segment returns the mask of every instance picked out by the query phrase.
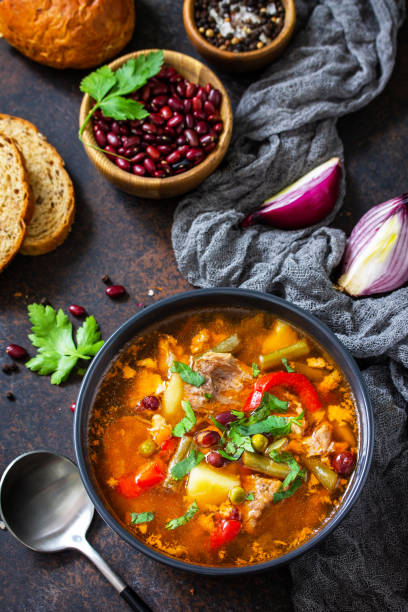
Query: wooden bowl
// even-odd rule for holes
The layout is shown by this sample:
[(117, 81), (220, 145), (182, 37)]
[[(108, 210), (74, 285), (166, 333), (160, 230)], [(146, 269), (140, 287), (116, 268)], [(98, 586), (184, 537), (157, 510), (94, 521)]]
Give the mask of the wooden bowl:
[(195, 0), (184, 0), (183, 11), (183, 19), (186, 32), (191, 42), (198, 52), (209, 61), (226, 71), (235, 72), (245, 72), (259, 69), (270, 63), (280, 55), (286, 47), (290, 40), (294, 30), (296, 19), (295, 0), (281, 0), (285, 10), (285, 19), (283, 28), (277, 37), (269, 44), (261, 49), (245, 52), (234, 52), (221, 50), (208, 42), (199, 32), (194, 20), (194, 8)]
[[(120, 189), (128, 193), (144, 198), (160, 199), (178, 196), (195, 188), (216, 169), (225, 155), (231, 138), (233, 119), (233, 115), (229, 97), (223, 85), (214, 73), (207, 67), (197, 60), (184, 54), (164, 49), (164, 58), (166, 63), (174, 67), (182, 75), (191, 81), (200, 85), (211, 83), (222, 95), (220, 114), (224, 127), (216, 147), (200, 164), (181, 174), (166, 178), (152, 178), (140, 177), (120, 169), (101, 152), (85, 145), (85, 150), (90, 160), (102, 174), (106, 178)], [(116, 70), (129, 59), (153, 50), (143, 50), (122, 56), (109, 64), (110, 68)], [(82, 101), (79, 118), (80, 126), (92, 107), (92, 98), (86, 93)], [(97, 144), (94, 138), (91, 122), (89, 122), (84, 130), (83, 137), (85, 143)]]

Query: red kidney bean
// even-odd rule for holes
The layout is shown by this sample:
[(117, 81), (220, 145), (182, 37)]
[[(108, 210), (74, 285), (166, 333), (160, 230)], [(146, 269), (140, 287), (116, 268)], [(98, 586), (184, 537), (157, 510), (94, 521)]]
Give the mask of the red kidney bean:
[(113, 147), (118, 148), (121, 144), (120, 140), (117, 134), (113, 133), (114, 132), (109, 132), (107, 135), (107, 142)]
[(152, 143), (156, 141), (156, 136), (153, 134), (149, 133), (145, 133), (143, 137), (143, 140), (148, 143)]
[(141, 141), (139, 136), (131, 136), (129, 137), (122, 137), (122, 143), (124, 147), (129, 148), (140, 145), (140, 141)]
[(175, 130), (167, 126), (164, 129), (164, 133), (172, 138), (175, 136)]
[(130, 120), (130, 124), (131, 128), (136, 129), (140, 128), (141, 124), (142, 124), (141, 120)]
[(186, 127), (189, 128), (193, 128), (194, 124), (194, 120), (193, 116), (189, 113), (187, 115), (186, 113), (185, 119)]
[(103, 148), (105, 147), (107, 143), (107, 139), (104, 132), (101, 129), (97, 128), (94, 134), (95, 138), (96, 141), (99, 146)]
[(198, 121), (195, 127), (195, 131), (200, 135), (205, 135), (209, 130), (208, 124), (204, 121)]
[(71, 403), (70, 408), (70, 410), (74, 413), (76, 409), (76, 403), (74, 402), (75, 403)]
[(177, 93), (180, 97), (180, 98), (184, 98), (186, 93), (186, 87), (183, 82), (179, 82), (177, 85), (176, 89)]
[(207, 83), (204, 88), (205, 91), (207, 95), (209, 94), (212, 88), (212, 87), (210, 83)]
[(181, 155), (179, 151), (176, 150), (171, 153), (166, 157), (166, 161), (170, 164), (172, 164), (176, 163), (181, 159)]
[(212, 451), (206, 455), (206, 462), (208, 463), (212, 466), (218, 468), (223, 467), (223, 466), (225, 462), (224, 458), (216, 451)]
[(173, 75), (177, 75), (177, 72), (175, 68), (171, 66), (170, 66), (166, 68), (166, 73), (165, 73), (167, 78), (171, 78)]
[(187, 170), (191, 168), (192, 167), (192, 163), (188, 160), (184, 159), (176, 163), (171, 166), (174, 171), (175, 174), (178, 174)]
[(156, 178), (162, 178), (166, 175), (165, 174), (164, 170), (160, 169), (158, 170), (156, 170), (153, 175)]
[(181, 124), (175, 128), (175, 131), (177, 135), (182, 135), (184, 131), (184, 123)]
[(116, 298), (121, 296), (125, 294), (126, 290), (125, 289), (122, 285), (110, 285), (112, 286), (108, 286), (105, 290), (106, 295), (107, 295), (112, 298)]
[(143, 176), (146, 174), (146, 170), (143, 165), (138, 164), (134, 164), (132, 167), (132, 171), (135, 175), (139, 176)]
[(221, 424), (225, 426), (226, 425), (237, 420), (237, 416), (233, 415), (231, 411), (225, 411), (219, 413), (215, 416), (215, 420), (219, 422)]
[(178, 97), (174, 95), (168, 99), (168, 106), (174, 111), (179, 111), (177, 112), (183, 111), (184, 107), (183, 108), (183, 103)]
[(208, 154), (214, 150), (216, 148), (217, 144), (218, 143), (214, 142), (205, 147), (205, 150), (207, 154)]
[(204, 88), (201, 86), (197, 89), (196, 97), (199, 97), (202, 101), (203, 102), (207, 99), (207, 95)]
[(199, 144), (199, 139), (197, 134), (194, 130), (190, 129), (185, 129), (184, 134), (188, 143), (192, 147), (197, 147)]
[(132, 157), (130, 161), (133, 163), (137, 163), (136, 164), (143, 160), (145, 156), (145, 153), (143, 152), (139, 153), (138, 153), (133, 157)]
[(206, 100), (204, 104), (204, 110), (208, 115), (212, 115), (216, 113), (216, 109), (214, 105), (210, 101)]
[(201, 161), (204, 156), (204, 152), (202, 149), (196, 148), (192, 148), (186, 153), (186, 157), (189, 161), (196, 162), (199, 160)]
[(125, 151), (125, 148), (122, 146), (117, 149), (117, 153), (120, 155), (124, 155)]
[(151, 410), (153, 411), (158, 409), (160, 404), (159, 399), (155, 396), (151, 395), (143, 398), (141, 403), (145, 409)]
[(20, 346), (21, 345), (14, 344), (11, 344), (7, 345), (5, 350), (6, 352), (11, 358), (16, 359), (22, 359), (26, 357), (27, 357), (27, 352), (25, 348)]
[(122, 158), (118, 157), (116, 157), (115, 160), (115, 164), (121, 169), (126, 171), (130, 171), (131, 167), (131, 164), (126, 160)]
[(344, 476), (349, 475), (353, 471), (355, 464), (355, 455), (351, 452), (345, 451), (340, 453), (339, 453), (333, 457), (332, 461), (332, 465), (334, 469), (339, 475)]
[(218, 113), (214, 113), (216, 114), (208, 115), (207, 119), (210, 123), (214, 124), (219, 122), (220, 121), (220, 117)]
[(170, 82), (177, 82), (182, 80), (182, 78), (180, 74), (177, 73), (171, 76), (170, 77)]
[(145, 123), (143, 123), (142, 128), (143, 131), (149, 134), (156, 134), (157, 132), (157, 128), (154, 124), (147, 122)]
[(201, 146), (205, 147), (204, 148), (208, 145), (213, 143), (214, 141), (214, 137), (208, 134), (201, 136), (200, 141)]
[(179, 146), (183, 146), (186, 142), (186, 139), (184, 135), (180, 135), (176, 140), (176, 144), (179, 148)]
[(189, 113), (191, 111), (192, 107), (191, 101), (187, 99), (184, 99), (183, 102), (184, 111), (187, 113)]
[(223, 129), (223, 124), (221, 121), (213, 126), (214, 131), (218, 133), (221, 133)]
[(194, 111), (201, 111), (202, 109), (203, 104), (201, 98), (200, 98), (196, 96), (192, 98), (192, 107)]
[(104, 149), (107, 154), (107, 157), (112, 161), (114, 161), (115, 157), (114, 155), (109, 155), (109, 153), (116, 153), (116, 152), (115, 148), (110, 145), (107, 145)]
[(138, 150), (138, 148), (133, 147), (131, 148), (125, 149), (123, 155), (128, 158), (132, 157)]
[(107, 132), (111, 130), (110, 124), (103, 120), (99, 120), (97, 124), (99, 127), (103, 132)]
[(187, 152), (190, 148), (191, 147), (187, 144), (185, 144), (183, 145), (178, 147), (177, 150), (183, 158), (185, 156)]
[(219, 91), (215, 89), (211, 89), (211, 90), (208, 95), (208, 101), (209, 101), (217, 108), (219, 107), (221, 100), (221, 95)]
[(207, 118), (206, 114), (202, 111), (194, 111), (193, 113), (193, 117), (198, 121), (202, 121), (207, 119)]
[(204, 447), (208, 447), (216, 445), (220, 441), (220, 436), (218, 432), (213, 430), (203, 430), (195, 434), (194, 438), (198, 445)]
[(152, 147), (151, 145), (146, 148), (146, 153), (154, 160), (159, 160), (161, 156), (159, 151), (153, 146)]
[(171, 147), (167, 145), (163, 145), (159, 144), (161, 145), (157, 145), (157, 149), (161, 154), (166, 156), (167, 155), (171, 153)]
[(141, 94), (141, 98), (145, 103), (150, 97), (151, 93), (151, 89), (149, 84), (146, 84), (142, 89)]
[(162, 107), (168, 104), (168, 97), (165, 95), (158, 95), (151, 100), (151, 105), (154, 107)]
[(189, 99), (195, 96), (197, 89), (196, 85), (190, 82), (186, 85), (185, 97)]
[(174, 128), (180, 125), (183, 121), (183, 117), (180, 113), (176, 112), (167, 122), (167, 127)]
[(122, 124), (119, 128), (120, 134), (124, 135), (125, 137), (128, 133), (128, 128), (126, 126), (122, 126)]
[(159, 126), (163, 125), (164, 121), (165, 121), (163, 117), (160, 113), (151, 113), (150, 115), (150, 119), (155, 125)]
[(161, 169), (165, 172), (166, 175), (170, 175), (171, 174), (171, 170), (170, 166), (165, 160), (161, 160), (160, 165), (161, 165)]
[(116, 133), (114, 134), (119, 134), (120, 132), (120, 127), (117, 121), (113, 121), (110, 127), (111, 127), (112, 132)]
[(156, 168), (155, 164), (153, 160), (149, 158), (146, 158), (143, 163), (146, 170), (151, 174), (152, 174), (155, 172)]
[(167, 120), (171, 118), (173, 113), (170, 107), (166, 105), (161, 108), (159, 112), (161, 117), (165, 120)]
[(168, 93), (168, 87), (165, 83), (161, 82), (158, 82), (158, 83), (154, 85), (151, 91), (151, 95), (155, 96)]
[(83, 316), (87, 313), (86, 312), (85, 308), (79, 305), (73, 304), (69, 307), (69, 309), (70, 313), (77, 317)]

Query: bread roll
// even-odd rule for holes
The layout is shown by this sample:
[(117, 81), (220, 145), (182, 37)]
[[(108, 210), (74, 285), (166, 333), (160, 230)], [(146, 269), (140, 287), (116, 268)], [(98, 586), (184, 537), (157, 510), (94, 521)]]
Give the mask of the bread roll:
[(100, 64), (119, 53), (131, 38), (135, 23), (134, 0), (1, 0), (0, 5), (0, 31), (5, 39), (22, 53), (33, 60), (57, 68), (89, 68)]

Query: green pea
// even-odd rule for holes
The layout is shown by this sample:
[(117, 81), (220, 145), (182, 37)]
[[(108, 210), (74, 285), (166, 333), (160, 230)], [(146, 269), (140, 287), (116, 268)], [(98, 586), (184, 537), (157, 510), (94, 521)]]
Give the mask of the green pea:
[(240, 486), (236, 486), (229, 490), (229, 498), (232, 504), (240, 504), (244, 502), (246, 498), (246, 494), (245, 490), (241, 487)]
[(155, 451), (157, 447), (156, 446), (156, 445), (152, 439), (148, 439), (146, 440), (140, 444), (139, 448), (139, 452), (142, 456), (146, 457), (150, 457)]
[(267, 447), (268, 445), (268, 438), (262, 434), (255, 434), (251, 436), (251, 440), (252, 446), (254, 450), (262, 454)]

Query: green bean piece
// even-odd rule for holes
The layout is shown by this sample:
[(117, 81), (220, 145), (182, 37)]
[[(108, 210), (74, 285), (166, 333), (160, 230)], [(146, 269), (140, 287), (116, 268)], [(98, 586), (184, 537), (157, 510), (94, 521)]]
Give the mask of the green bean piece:
[(302, 357), (309, 354), (310, 350), (309, 346), (306, 340), (304, 339), (294, 344), (264, 355), (260, 355), (259, 360), (260, 365), (263, 370), (267, 370), (283, 364), (281, 359), (285, 358), (290, 360)]
[(178, 486), (178, 482), (174, 480), (170, 470), (179, 462), (185, 458), (190, 450), (193, 442), (193, 438), (185, 436), (180, 439), (180, 441), (176, 451), (171, 460), (168, 466), (168, 470), (167, 475), (162, 485), (166, 488), (175, 490)]
[(279, 463), (275, 462), (271, 459), (256, 453), (244, 451), (241, 458), (244, 465), (251, 469), (279, 479), (284, 480), (291, 470), (287, 463)]
[(301, 456), (301, 463), (310, 471), (311, 471), (323, 486), (330, 491), (332, 491), (335, 489), (338, 479), (338, 475), (335, 471), (330, 468), (319, 459), (315, 457), (309, 457)]
[(233, 353), (237, 351), (240, 345), (240, 340), (237, 334), (233, 334), (220, 342), (214, 347), (211, 350), (216, 353)]
[(288, 439), (285, 437), (281, 437), (283, 438), (279, 438), (270, 444), (270, 446), (269, 444), (264, 452), (265, 456), (269, 456), (271, 451), (275, 450), (276, 451), (281, 451), (288, 442)]
[(328, 374), (328, 369), (317, 368), (311, 367), (305, 364), (296, 362), (294, 364), (295, 371), (304, 375), (310, 380), (314, 382), (321, 382), (324, 377)]

